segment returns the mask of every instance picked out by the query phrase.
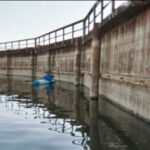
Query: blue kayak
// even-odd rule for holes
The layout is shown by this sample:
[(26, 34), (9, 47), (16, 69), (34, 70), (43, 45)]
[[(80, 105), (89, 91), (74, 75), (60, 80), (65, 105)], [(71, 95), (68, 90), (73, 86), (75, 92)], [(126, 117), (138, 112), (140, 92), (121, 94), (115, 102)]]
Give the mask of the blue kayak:
[(54, 83), (54, 80), (46, 80), (40, 79), (42, 80), (37, 80), (32, 83), (37, 85), (40, 84), (49, 84)]

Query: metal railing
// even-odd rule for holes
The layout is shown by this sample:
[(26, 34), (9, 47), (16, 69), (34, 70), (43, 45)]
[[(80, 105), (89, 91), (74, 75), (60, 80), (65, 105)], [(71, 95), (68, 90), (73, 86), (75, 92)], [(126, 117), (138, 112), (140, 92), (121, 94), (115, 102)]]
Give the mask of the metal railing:
[(39, 37), (29, 39), (25, 39), (16, 41), (12, 41), (0, 43), (0, 51), (7, 50), (18, 50), (27, 48), (31, 48), (48, 45), (62, 41), (62, 42), (69, 39), (73, 42), (75, 37), (82, 37), (82, 38), (84, 41), (87, 35), (88, 37), (95, 24), (96, 23), (100, 23), (109, 15), (115, 12), (116, 9), (115, 4), (119, 1), (115, 0), (106, 1), (102, 0), (98, 0), (100, 1), (95, 2), (94, 6), (93, 6), (84, 19), (78, 21), (68, 25), (55, 30), (39, 36)]

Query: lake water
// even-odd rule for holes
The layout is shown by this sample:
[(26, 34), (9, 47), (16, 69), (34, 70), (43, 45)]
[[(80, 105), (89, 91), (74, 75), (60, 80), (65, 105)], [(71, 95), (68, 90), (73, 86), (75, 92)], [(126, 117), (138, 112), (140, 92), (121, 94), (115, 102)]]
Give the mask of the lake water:
[(36, 87), (32, 86), (32, 80), (27, 77), (7, 77), (1, 75), (0, 78), (0, 144), (0, 150), (150, 150), (150, 126), (137, 118), (132, 116), (106, 101), (101, 98), (98, 100), (89, 100), (89, 93), (88, 89), (81, 87), (78, 88), (68, 83), (63, 83), (57, 82), (52, 85), (48, 85)]

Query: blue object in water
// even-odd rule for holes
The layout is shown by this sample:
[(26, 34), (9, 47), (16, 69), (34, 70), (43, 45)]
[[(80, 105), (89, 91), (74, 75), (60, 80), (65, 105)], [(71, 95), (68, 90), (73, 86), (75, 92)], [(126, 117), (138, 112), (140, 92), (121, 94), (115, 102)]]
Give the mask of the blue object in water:
[(37, 80), (32, 83), (36, 84), (47, 84), (54, 83), (54, 80), (48, 80), (40, 79), (42, 80)]

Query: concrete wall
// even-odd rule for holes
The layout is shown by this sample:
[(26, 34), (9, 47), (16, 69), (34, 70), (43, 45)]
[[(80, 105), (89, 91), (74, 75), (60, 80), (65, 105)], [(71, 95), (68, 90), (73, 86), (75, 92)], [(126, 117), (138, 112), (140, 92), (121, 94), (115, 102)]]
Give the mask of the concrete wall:
[(74, 83), (75, 66), (76, 52), (76, 48), (75, 44), (72, 44), (71, 41), (65, 41), (65, 42), (63, 45), (60, 41), (60, 43), (57, 43), (57, 47), (50, 46), (46, 48), (43, 49), (43, 51), (37, 51), (36, 56), (36, 64), (35, 68), (36, 76), (38, 77), (42, 77), (46, 70), (50, 70), (55, 76), (55, 79), (58, 80), (70, 82), (72, 82)]
[(90, 66), (91, 68), (90, 63), (91, 65), (91, 47), (92, 41), (90, 41), (92, 40), (88, 41), (85, 43), (84, 44), (82, 48), (81, 55), (81, 65), (80, 63), (81, 71), (81, 76), (82, 74), (81, 79), (81, 83), (85, 85), (86, 87), (90, 87), (89, 86), (91, 83)]
[(76, 51), (76, 49), (74, 45), (70, 45), (69, 47), (64, 47), (60, 49), (50, 51), (50, 58), (51, 62), (50, 63), (50, 67), (52, 71), (55, 75), (57, 80), (67, 81), (75, 83), (74, 82), (74, 74), (75, 66), (74, 68), (75, 63)]
[(32, 56), (21, 56), (15, 57), (17, 56), (12, 56), (11, 61), (11, 74), (14, 75), (21, 75), (28, 76), (32, 76)]
[(101, 41), (101, 63), (100, 67), (101, 77), (99, 81), (99, 93), (112, 100), (118, 104), (126, 108), (132, 112), (148, 119), (150, 119), (150, 111), (149, 109), (150, 103), (149, 99), (150, 95), (150, 65), (150, 8), (141, 13), (136, 16), (131, 18), (116, 26), (109, 31), (103, 34)]
[(0, 52), (0, 73), (5, 74), (20, 75), (42, 77), (46, 69), (49, 70), (55, 75), (55, 79), (74, 83), (76, 85), (82, 84), (90, 89), (90, 98), (96, 98), (99, 94), (109, 99), (113, 102), (127, 110), (145, 119), (150, 120), (150, 112), (149, 108), (150, 104), (149, 100), (150, 94), (150, 76), (149, 78), (150, 70), (150, 3), (145, 4), (141, 2), (142, 3), (135, 3), (129, 7), (125, 8), (119, 8), (117, 16), (110, 16), (103, 21), (100, 25), (95, 23), (95, 26), (89, 37), (83, 43), (82, 38), (74, 39), (74, 42), (69, 40), (43, 47), (37, 47), (34, 49), (29, 49)]
[(32, 50), (34, 49), (27, 49), (29, 50), (25, 50), (17, 51), (19, 50), (11, 51), (1, 52), (0, 55), (0, 73), (3, 74), (19, 75), (28, 76), (32, 76)]
[(41, 54), (37, 55), (37, 59), (36, 72), (36, 76), (41, 77), (42, 77), (45, 72), (43, 71), (48, 70), (48, 64), (49, 54), (47, 53), (45, 54)]
[(0, 57), (0, 73), (3, 74), (7, 74), (8, 72), (7, 73), (8, 69), (8, 53), (6, 52), (1, 52)]
[(7, 74), (7, 57), (3, 57), (2, 59), (1, 57), (0, 64), (1, 74)]

